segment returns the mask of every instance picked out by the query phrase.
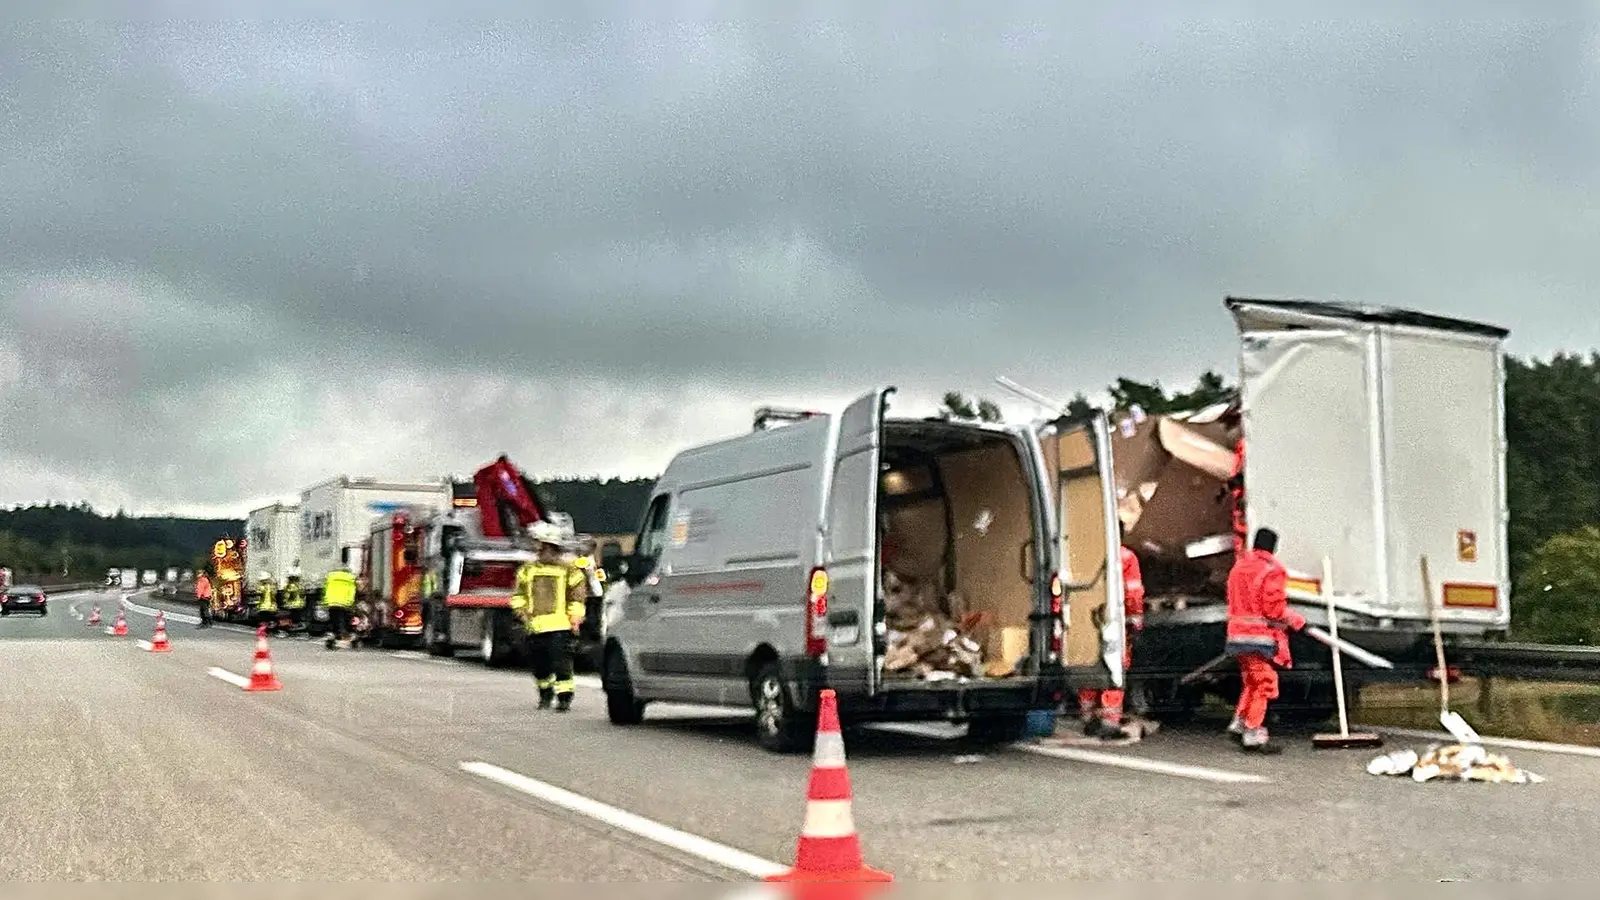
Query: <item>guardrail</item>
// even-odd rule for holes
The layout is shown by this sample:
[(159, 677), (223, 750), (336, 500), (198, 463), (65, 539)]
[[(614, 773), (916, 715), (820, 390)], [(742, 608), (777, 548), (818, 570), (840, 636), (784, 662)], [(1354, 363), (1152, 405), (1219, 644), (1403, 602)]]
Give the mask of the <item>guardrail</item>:
[(1600, 682), (1600, 647), (1581, 645), (1550, 645), (1502, 642), (1461, 642), (1451, 648), (1449, 662), (1464, 674), (1492, 677), (1518, 678), (1549, 681)]
[(94, 582), (90, 583), (83, 583), (48, 585), (42, 587), (46, 595), (96, 589), (104, 586), (103, 582)]

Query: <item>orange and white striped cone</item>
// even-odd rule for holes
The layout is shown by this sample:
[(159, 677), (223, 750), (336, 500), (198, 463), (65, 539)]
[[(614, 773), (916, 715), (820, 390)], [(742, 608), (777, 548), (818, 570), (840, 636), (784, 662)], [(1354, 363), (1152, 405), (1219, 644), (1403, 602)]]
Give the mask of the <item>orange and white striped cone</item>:
[(95, 604), (92, 609), (91, 613), (85, 623), (89, 626), (99, 626), (102, 622), (101, 612), (99, 605)]
[(125, 616), (120, 610), (113, 624), (112, 634), (115, 636), (127, 636), (129, 632)]
[(250, 692), (280, 691), (282, 687), (273, 670), (265, 625), (261, 625), (258, 629), (254, 659), (249, 682), (243, 690)]
[(836, 693), (831, 689), (823, 689), (819, 698), (818, 729), (808, 790), (806, 814), (797, 846), (796, 864), (788, 872), (766, 878), (767, 882), (800, 883), (833, 882), (891, 882), (892, 875), (866, 866), (853, 819), (852, 804), (853, 794), (846, 764), (844, 743), (838, 714)]
[(172, 649), (168, 638), (163, 611), (158, 610), (155, 621), (154, 634), (149, 650), (156, 653), (169, 653)]

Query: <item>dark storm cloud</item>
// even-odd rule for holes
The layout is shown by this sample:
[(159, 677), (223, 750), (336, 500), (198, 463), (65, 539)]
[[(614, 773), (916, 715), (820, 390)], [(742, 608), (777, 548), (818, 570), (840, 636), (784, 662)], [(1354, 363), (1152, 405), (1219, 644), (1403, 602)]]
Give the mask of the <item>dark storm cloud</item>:
[[(713, 397), (724, 418), (776, 390), (848, 395), (870, 381), (979, 388), (999, 370), (1063, 394), (1125, 372), (1179, 378), (1230, 359), (1223, 293), (1294, 294), (1401, 303), (1504, 322), (1533, 350), (1600, 338), (1563, 323), (1593, 303), (1597, 151), (1596, 32), (1590, 6), (1456, 4), (1457, 21), (1422, 15), (1425, 6), (1350, 7), (1343, 23), (1292, 17), (1283, 4), (1232, 3), (1196, 21), (1178, 4), (1136, 15), (1049, 4), (986, 7), (983, 13), (819, 5), (810, 21), (728, 23), (726, 7), (677, 23), (658, 3), (555, 25), (12, 25), (0, 34), (0, 308), (33, 371), (9, 382), (16, 414), (39, 426), (3, 451), (126, 486), (179, 460), (169, 485), (132, 496), (207, 503), (276, 490), (270, 466), (239, 463), (264, 441), (313, 465), (341, 465), (312, 451), (351, 395), (371, 426), (416, 431), (418, 418), (453, 421), (416, 450), (442, 469), (486, 454), (472, 439), (515, 441), (515, 429), (477, 434), (450, 400), (423, 387), (410, 410), (372, 388), (394, 374), (500, 397), (508, 418), (579, 431), (600, 428), (583, 404), (552, 404), (564, 376), (660, 396)], [(194, 433), (207, 396), (239, 384), (261, 386), (283, 406), (177, 449), (155, 441), (110, 439), (87, 419), (143, 421)], [(632, 405), (620, 396), (604, 401), (611, 415), (652, 416), (662, 440), (713, 435), (731, 423)], [(66, 296), (118, 305), (74, 342)], [(590, 467), (622, 466), (632, 451), (613, 447)], [(184, 486), (191, 459), (211, 478), (206, 487)], [(66, 395), (85, 416), (52, 418)]]

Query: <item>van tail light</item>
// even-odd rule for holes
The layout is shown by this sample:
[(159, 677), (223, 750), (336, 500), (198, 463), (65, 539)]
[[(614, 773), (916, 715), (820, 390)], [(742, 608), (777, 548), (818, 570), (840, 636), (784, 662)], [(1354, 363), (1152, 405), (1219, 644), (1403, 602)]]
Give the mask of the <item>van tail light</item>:
[(1050, 651), (1054, 656), (1059, 657), (1063, 651), (1063, 643), (1064, 627), (1063, 623), (1064, 601), (1064, 589), (1061, 577), (1058, 573), (1052, 576), (1050, 583), (1050, 595), (1051, 630)]
[(829, 581), (825, 568), (817, 567), (811, 571), (808, 583), (805, 640), (805, 652), (808, 657), (816, 658), (823, 656), (826, 650), (826, 619), (828, 608), (828, 593)]

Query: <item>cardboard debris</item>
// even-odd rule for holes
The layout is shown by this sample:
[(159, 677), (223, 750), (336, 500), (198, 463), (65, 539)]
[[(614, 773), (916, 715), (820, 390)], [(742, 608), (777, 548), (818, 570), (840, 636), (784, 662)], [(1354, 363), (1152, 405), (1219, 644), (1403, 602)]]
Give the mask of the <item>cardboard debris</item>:
[(1226, 488), (1233, 462), (1232, 448), (1238, 430), (1215, 422), (1184, 421), (1178, 416), (1129, 417), (1124, 419), (1112, 437), (1119, 516), (1124, 524), (1127, 545), (1139, 554), (1152, 605), (1161, 606), (1166, 598), (1219, 596), (1233, 559), (1231, 502)]
[(952, 593), (941, 600), (931, 585), (887, 569), (884, 577), (885, 599), (885, 621), (888, 645), (884, 663), (884, 670), (891, 675), (929, 680), (1003, 676), (1010, 674), (1010, 667), (986, 666), (982, 650), (992, 616), (986, 612), (967, 612), (964, 600), (958, 593)]
[(1369, 774), (1384, 776), (1409, 776), (1417, 783), (1439, 780), (1473, 782), (1525, 784), (1543, 783), (1544, 779), (1536, 774), (1516, 767), (1503, 755), (1490, 753), (1480, 744), (1460, 744), (1442, 745), (1434, 744), (1421, 754), (1409, 749), (1394, 751), (1375, 758), (1366, 766)]

